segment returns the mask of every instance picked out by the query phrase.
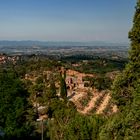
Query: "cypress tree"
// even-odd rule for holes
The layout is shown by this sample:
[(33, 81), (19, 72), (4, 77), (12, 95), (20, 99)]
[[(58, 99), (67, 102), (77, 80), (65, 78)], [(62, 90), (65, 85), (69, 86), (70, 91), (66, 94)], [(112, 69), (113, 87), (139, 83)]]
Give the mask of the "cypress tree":
[(67, 88), (65, 80), (66, 77), (65, 74), (63, 78), (62, 74), (60, 74), (60, 95), (65, 101), (67, 97)]

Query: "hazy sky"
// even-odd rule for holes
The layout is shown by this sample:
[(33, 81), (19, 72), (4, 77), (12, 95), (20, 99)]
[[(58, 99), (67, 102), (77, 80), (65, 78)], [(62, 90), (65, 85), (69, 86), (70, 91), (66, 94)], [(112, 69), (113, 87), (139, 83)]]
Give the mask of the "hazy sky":
[(136, 0), (0, 0), (0, 40), (35, 40), (58, 41), (94, 41), (96, 40), (100, 41), (119, 42), (127, 42), (128, 31), (129, 31), (132, 25), (132, 19), (135, 11), (134, 7), (135, 7)]

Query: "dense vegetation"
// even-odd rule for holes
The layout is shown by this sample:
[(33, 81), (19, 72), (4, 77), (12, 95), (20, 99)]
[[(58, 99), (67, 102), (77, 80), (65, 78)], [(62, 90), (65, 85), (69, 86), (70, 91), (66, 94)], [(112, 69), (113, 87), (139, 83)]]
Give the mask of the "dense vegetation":
[[(75, 57), (65, 57), (63, 61), (62, 59), (62, 65), (65, 65), (65, 67), (70, 68), (77, 71), (84, 73), (99, 74), (105, 74), (105, 73), (114, 71), (121, 70), (124, 68), (126, 63), (127, 63), (127, 59), (123, 58), (124, 59), (120, 58), (116, 59), (111, 59), (99, 57), (95, 57), (89, 58), (81, 56), (81, 57), (78, 58), (80, 59), (75, 59)], [(76, 62), (77, 66), (74, 65)]]
[(28, 92), (23, 88), (23, 85), (19, 79), (16, 75), (16, 73), (11, 70), (1, 70), (0, 73), (0, 131), (5, 133), (4, 138), (4, 139), (8, 140), (15, 139), (20, 139), (29, 138), (33, 131), (32, 129), (32, 125), (30, 121), (33, 117), (34, 116), (30, 116), (30, 112), (28, 112), (30, 107), (27, 100), (28, 96)]
[[(112, 94), (113, 102), (117, 105), (119, 110), (116, 114), (110, 115), (94, 115), (94, 109), (92, 114), (88, 116), (80, 114), (73, 103), (67, 99), (67, 89), (65, 81), (66, 75), (60, 72), (60, 67), (63, 66), (77, 70), (81, 72), (98, 74), (96, 78), (91, 78), (89, 84), (99, 90), (110, 89), (112, 81), (106, 77), (106, 72), (118, 71), (122, 70), (126, 61), (102, 59), (98, 58), (90, 61), (81, 61), (72, 59), (71, 61), (66, 60), (62, 61), (51, 60), (46, 58), (41, 59), (35, 55), (31, 56), (28, 60), (20, 61), (16, 64), (9, 64), (1, 66), (0, 71), (0, 139), (7, 140), (39, 139), (41, 134), (41, 123), (43, 123), (44, 131), (44, 139), (59, 140), (86, 140), (84, 139), (93, 140), (138, 140), (140, 137), (140, 97), (140, 29), (140, 0), (137, 1), (136, 12), (134, 18), (134, 22), (132, 30), (129, 33), (129, 37), (131, 41), (131, 49), (129, 55), (129, 61), (122, 73), (114, 80), (112, 88)], [(46, 114), (46, 118), (41, 122), (36, 121), (40, 116)], [(46, 107), (41, 111), (39, 112), (37, 107), (38, 105)], [(55, 85), (60, 84), (60, 97), (58, 94), (59, 88)], [(78, 63), (78, 66), (74, 68), (72, 64)], [(33, 76), (26, 79), (25, 76), (28, 77), (27, 73)], [(44, 71), (50, 72), (45, 75)]]
[(104, 127), (105, 128), (101, 130), (101, 138), (104, 139), (119, 139), (117, 140), (126, 139), (131, 139), (136, 140), (140, 138), (140, 120), (138, 116), (140, 116), (140, 108), (139, 110), (140, 102), (140, 25), (140, 0), (137, 1), (136, 11), (133, 22), (134, 22), (133, 27), (129, 33), (129, 37), (131, 41), (131, 49), (129, 53), (129, 62), (126, 66), (122, 73), (115, 80), (113, 86), (113, 94), (112, 94), (114, 101), (117, 105), (119, 108), (119, 113), (116, 115), (110, 118), (109, 119)]

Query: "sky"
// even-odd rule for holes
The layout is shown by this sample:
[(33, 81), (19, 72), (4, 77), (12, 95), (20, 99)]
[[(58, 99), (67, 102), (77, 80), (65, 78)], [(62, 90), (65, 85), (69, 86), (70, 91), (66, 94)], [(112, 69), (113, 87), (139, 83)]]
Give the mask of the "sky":
[(0, 40), (29, 40), (52, 41), (102, 41), (120, 43), (124, 42), (128, 42), (128, 32), (132, 26), (132, 22), (135, 9), (136, 0), (0, 0)]

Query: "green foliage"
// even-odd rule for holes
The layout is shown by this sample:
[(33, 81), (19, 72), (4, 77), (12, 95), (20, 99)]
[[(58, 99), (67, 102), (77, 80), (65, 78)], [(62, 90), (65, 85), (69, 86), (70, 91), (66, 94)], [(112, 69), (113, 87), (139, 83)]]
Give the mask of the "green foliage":
[(36, 84), (42, 84), (43, 82), (43, 78), (44, 77), (40, 76), (36, 79), (35, 83), (36, 81)]
[(94, 87), (99, 90), (101, 91), (102, 90), (110, 89), (111, 88), (112, 80), (112, 79), (108, 77), (103, 74), (96, 76), (95, 78), (86, 76), (86, 77), (83, 78), (83, 81), (89, 81), (89, 83), (85, 83), (85, 87)]
[(11, 71), (1, 70), (0, 75), (0, 114), (0, 123), (2, 131), (4, 131), (5, 135), (5, 139), (12, 139), (12, 138), (16, 139), (20, 139), (24, 137), (26, 137), (30, 135), (32, 130), (31, 131), (31, 126), (29, 122), (27, 122), (27, 115), (28, 103), (26, 99), (27, 97), (27, 93), (24, 89), (20, 80), (17, 78), (15, 73)]
[(103, 124), (104, 123), (104, 119), (103, 119), (98, 116), (84, 116), (78, 113), (76, 110), (75, 106), (71, 105), (70, 106), (68, 101), (67, 104), (65, 101), (56, 99), (53, 99), (51, 103), (50, 108), (52, 112), (52, 119), (49, 119), (48, 122), (48, 131), (49, 129), (48, 136), (49, 136), (51, 140), (57, 140), (61, 139), (66, 140), (72, 140), (70, 139), (78, 140), (93, 139), (97, 139), (99, 138), (98, 133), (99, 135), (100, 128)]
[(50, 139), (54, 140), (57, 139), (63, 139), (63, 136), (65, 132), (64, 129), (68, 122), (75, 116), (76, 110), (74, 107), (75, 106), (70, 105), (70, 104), (65, 102), (65, 101), (55, 98), (53, 98), (50, 103), (49, 110), (49, 117), (52, 119), (49, 119), (48, 126), (49, 131), (49, 135)]
[(100, 77), (93, 78), (91, 84), (91, 85), (100, 91), (103, 90), (110, 89), (112, 82), (110, 78), (103, 76), (98, 76)]
[(69, 123), (66, 129), (66, 133), (65, 138), (66, 140), (70, 140), (73, 139), (78, 140), (93, 139), (98, 140), (99, 138), (98, 133), (99, 135), (100, 128), (103, 124), (103, 119), (102, 119), (98, 116), (90, 116), (92, 117), (87, 116), (83, 116), (79, 114), (76, 114), (76, 115)]
[(65, 80), (65, 76), (64, 78), (61, 74), (60, 76), (60, 94), (63, 99), (66, 100), (67, 96), (67, 88)]
[(112, 96), (114, 101), (117, 105), (119, 109), (119, 113), (109, 119), (105, 125), (102, 129), (100, 135), (100, 139), (103, 140), (110, 139), (108, 138), (119, 140), (138, 140), (140, 136), (140, 120), (138, 116), (140, 116), (140, 108), (139, 110), (140, 102), (140, 25), (140, 0), (137, 1), (136, 12), (134, 17), (134, 21), (133, 27), (129, 34), (129, 37), (131, 41), (131, 49), (129, 55), (129, 62), (126, 66), (124, 70), (115, 80), (113, 84), (113, 91)]
[(116, 78), (113, 85), (113, 91), (112, 96), (114, 100), (114, 103), (119, 107), (120, 111), (121, 111), (127, 107), (131, 105), (132, 101), (132, 92), (133, 88), (134, 87), (130, 86), (129, 79), (130, 81), (129, 77), (125, 76), (125, 74), (122, 74)]
[(126, 60), (115, 60), (103, 58), (97, 58), (92, 60), (88, 60), (85, 62), (79, 62), (80, 65), (75, 67), (72, 67), (72, 69), (76, 70), (83, 73), (100, 74), (105, 74), (105, 73), (119, 70), (119, 71), (123, 69), (126, 62)]
[(50, 84), (49, 93), (49, 97), (52, 98), (56, 97), (57, 95), (56, 96), (57, 92), (56, 94), (56, 89), (54, 81), (51, 81)]
[(122, 105), (123, 106), (130, 105), (132, 103), (133, 97), (133, 90), (135, 90), (135, 86), (137, 85), (140, 75), (140, 40), (139, 36), (140, 32), (140, 26), (139, 28), (140, 22), (140, 6), (139, 8), (140, 1), (138, 1), (136, 8), (136, 12), (134, 17), (134, 21), (133, 27), (129, 34), (129, 37), (131, 41), (131, 47), (130, 54), (129, 56), (130, 60), (128, 64), (122, 74), (114, 81), (113, 90), (113, 96), (115, 101), (120, 107), (120, 109)]

